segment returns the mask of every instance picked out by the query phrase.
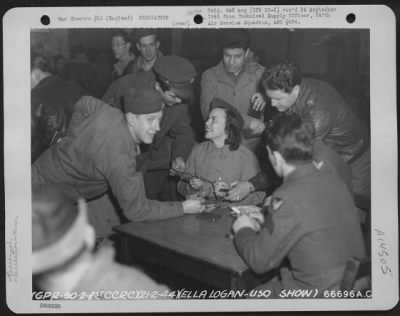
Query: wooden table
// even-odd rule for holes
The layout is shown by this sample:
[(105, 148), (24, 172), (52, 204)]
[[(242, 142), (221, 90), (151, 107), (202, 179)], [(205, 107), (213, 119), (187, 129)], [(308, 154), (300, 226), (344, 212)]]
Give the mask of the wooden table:
[(125, 263), (129, 263), (136, 256), (150, 263), (155, 264), (209, 285), (218, 289), (237, 290), (250, 289), (276, 275), (276, 271), (271, 272), (264, 275), (257, 275), (253, 273), (237, 253), (233, 243), (233, 239), (228, 236), (231, 232), (232, 223), (234, 219), (230, 214), (230, 208), (224, 208), (211, 211), (222, 217), (214, 221), (203, 219), (196, 215), (187, 215), (177, 218), (165, 220), (146, 222), (132, 222), (115, 227), (114, 230), (119, 234), (120, 250)]

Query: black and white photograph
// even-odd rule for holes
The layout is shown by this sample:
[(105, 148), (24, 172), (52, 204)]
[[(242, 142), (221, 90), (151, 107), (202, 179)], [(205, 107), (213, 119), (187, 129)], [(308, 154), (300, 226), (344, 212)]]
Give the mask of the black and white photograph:
[(6, 234), (6, 291), (8, 307), (14, 312), (53, 313), (82, 311), (82, 306), (89, 312), (133, 312), (331, 310), (386, 310), (398, 303), (397, 125), (396, 115), (395, 17), (387, 6), (287, 6), (162, 7), (18, 8), (4, 16), (4, 119)]

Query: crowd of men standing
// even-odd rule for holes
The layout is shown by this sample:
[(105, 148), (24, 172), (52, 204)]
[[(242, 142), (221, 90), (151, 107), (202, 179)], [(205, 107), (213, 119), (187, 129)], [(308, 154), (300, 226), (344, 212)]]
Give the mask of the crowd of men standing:
[[(234, 222), (235, 242), (239, 253), (255, 271), (266, 271), (287, 255), (308, 276), (283, 274), (280, 285), (273, 285), (274, 290), (281, 289), (288, 281), (292, 286), (310, 282), (323, 288), (327, 281), (337, 283), (346, 259), (352, 255), (365, 255), (352, 198), (354, 194), (370, 197), (370, 148), (368, 128), (353, 112), (336, 90), (326, 82), (303, 77), (297, 65), (287, 62), (265, 67), (252, 60), (248, 32), (244, 30), (226, 30), (222, 42), (221, 61), (201, 74), (201, 93), (198, 101), (193, 87), (197, 73), (191, 62), (184, 57), (162, 55), (156, 29), (138, 29), (133, 42), (123, 31), (115, 32), (111, 41), (116, 62), (111, 75), (112, 82), (101, 97), (89, 92), (83, 84), (66, 80), (54, 75), (43, 56), (33, 55), (31, 60), (32, 184), (35, 189), (47, 185), (57, 188), (72, 200), (83, 198), (91, 201), (110, 191), (128, 221), (155, 220), (202, 212), (205, 207), (200, 199), (192, 195), (182, 196), (182, 192), (198, 193), (204, 198), (210, 192), (232, 202), (244, 201), (251, 195), (255, 204), (267, 204), (263, 197), (272, 195), (269, 200), (271, 211), (267, 218), (256, 221), (252, 218), (241, 216)], [(321, 242), (320, 249), (331, 246), (338, 249), (330, 262), (312, 261), (312, 265), (326, 266), (329, 273), (322, 278), (311, 276), (302, 251), (316, 241)], [(265, 255), (262, 260), (254, 259), (267, 248), (282, 246), (283, 239), (288, 243), (276, 259)], [(301, 211), (305, 217), (311, 216), (314, 221), (293, 235), (291, 231), (298, 223)], [(205, 135), (196, 135), (193, 128), (193, 120), (205, 121)], [(325, 231), (318, 239), (303, 236), (320, 228)], [(318, 208), (327, 201), (340, 200), (339, 206), (327, 205), (323, 212)], [(191, 117), (191, 108), (197, 104), (202, 117)], [(290, 238), (274, 227), (280, 225), (287, 227)], [(279, 115), (272, 117), (266, 110), (269, 103)], [(290, 248), (300, 239), (304, 242), (303, 249)], [(292, 207), (301, 200), (302, 208), (295, 215)], [(261, 221), (267, 223), (265, 233), (259, 235)], [(213, 186), (208, 188), (203, 178), (212, 178)], [(342, 238), (333, 242), (331, 237), (340, 232)], [(134, 45), (141, 54), (137, 57), (131, 52)], [(335, 223), (333, 230), (331, 212), (336, 212)], [(187, 181), (180, 176), (185, 173), (193, 176)], [(263, 164), (268, 164), (271, 168), (259, 168)], [(326, 171), (330, 176), (319, 175)]]

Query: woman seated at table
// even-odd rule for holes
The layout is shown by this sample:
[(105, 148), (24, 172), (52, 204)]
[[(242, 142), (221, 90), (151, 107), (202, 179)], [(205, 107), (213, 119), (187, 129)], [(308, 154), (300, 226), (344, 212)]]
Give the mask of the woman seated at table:
[[(208, 198), (221, 197), (225, 195), (231, 184), (237, 181), (245, 181), (256, 175), (260, 168), (254, 153), (241, 144), (242, 140), (242, 131), (244, 123), (243, 119), (240, 114), (233, 106), (218, 98), (214, 98), (210, 105), (211, 109), (208, 119), (205, 124), (205, 137), (207, 140), (195, 146), (192, 151), (186, 163), (185, 170), (185, 175), (192, 175), (191, 177), (183, 179), (178, 183), (178, 191), (181, 195), (185, 196), (197, 194), (203, 197)], [(262, 202), (264, 195), (262, 192), (253, 192), (243, 200), (238, 202), (238, 204), (258, 204)]]

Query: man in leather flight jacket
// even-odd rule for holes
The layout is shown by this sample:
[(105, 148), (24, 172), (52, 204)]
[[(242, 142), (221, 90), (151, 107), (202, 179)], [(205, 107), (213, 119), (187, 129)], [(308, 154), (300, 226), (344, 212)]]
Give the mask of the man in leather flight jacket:
[(297, 65), (290, 63), (283, 63), (270, 66), (263, 75), (263, 85), (272, 104), (279, 112), (294, 112), (300, 115), (302, 119), (312, 121), (315, 128), (315, 136), (317, 140), (321, 140), (337, 152), (352, 168), (353, 192), (370, 198), (370, 140), (368, 128), (353, 112), (336, 90), (326, 82), (309, 78), (303, 78)]

